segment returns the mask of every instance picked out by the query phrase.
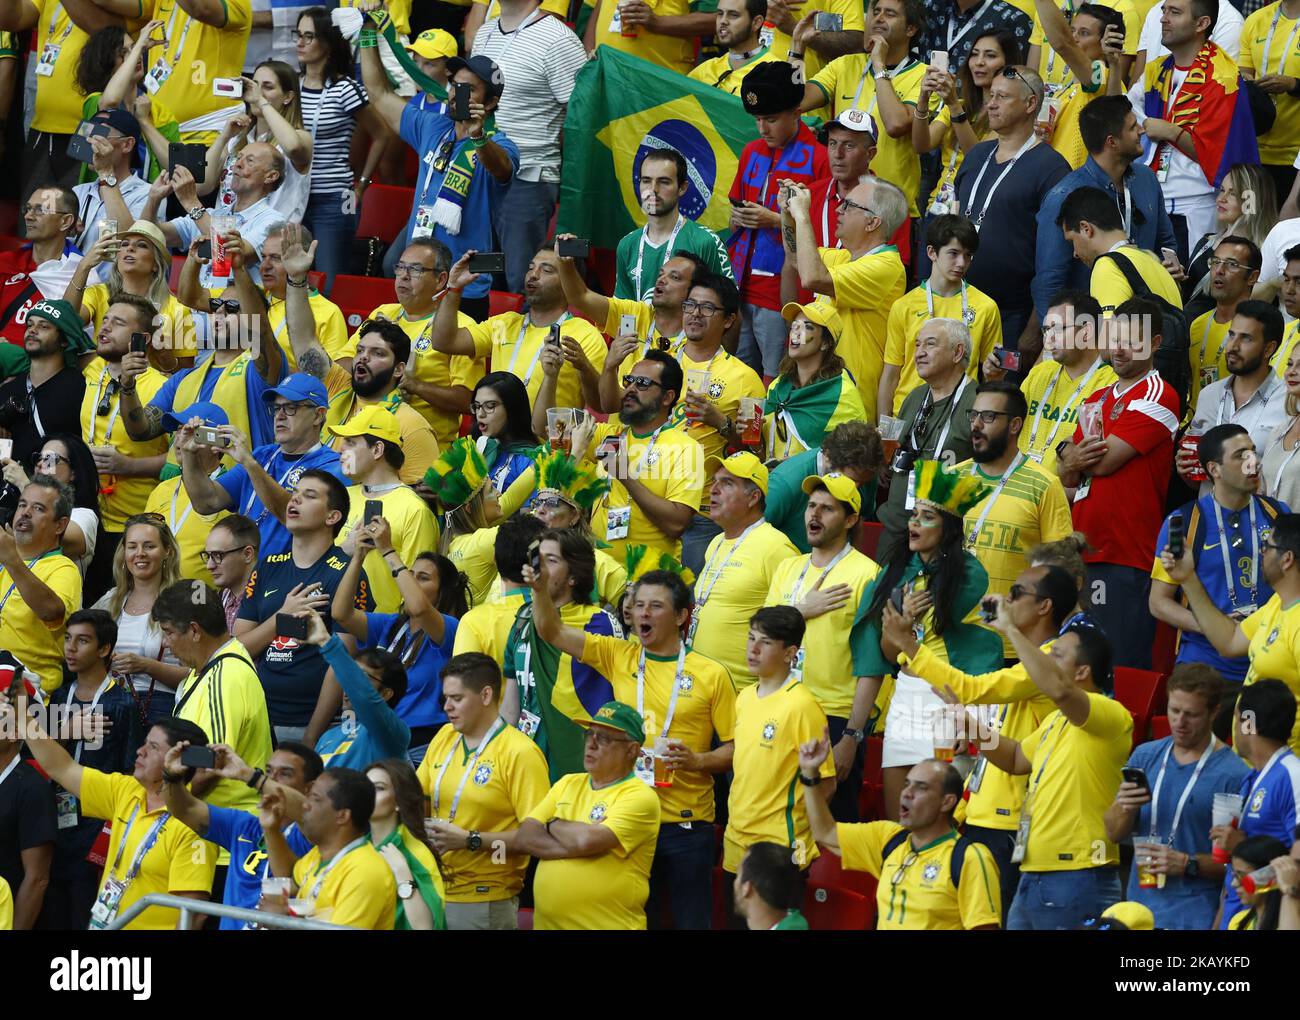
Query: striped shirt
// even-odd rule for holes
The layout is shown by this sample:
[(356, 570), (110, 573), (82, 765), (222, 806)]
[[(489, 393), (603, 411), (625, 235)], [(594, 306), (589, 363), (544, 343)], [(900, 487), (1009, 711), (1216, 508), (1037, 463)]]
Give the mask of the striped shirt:
[(367, 95), (362, 85), (349, 77), (331, 82), (324, 90), (301, 87), (302, 121), (314, 139), (310, 194), (314, 196), (334, 194), (352, 189), (354, 178), (350, 163), (349, 152), (357, 111), (368, 104)]
[(503, 32), (498, 18), (486, 23), (475, 37), (473, 56), (486, 55), (499, 65), (505, 84), (495, 122), (517, 145), (520, 153), (519, 180), (557, 182), (560, 178), (560, 137), (566, 109), (579, 70), (586, 64), (586, 52), (576, 35), (559, 18), (532, 15), (514, 32)]

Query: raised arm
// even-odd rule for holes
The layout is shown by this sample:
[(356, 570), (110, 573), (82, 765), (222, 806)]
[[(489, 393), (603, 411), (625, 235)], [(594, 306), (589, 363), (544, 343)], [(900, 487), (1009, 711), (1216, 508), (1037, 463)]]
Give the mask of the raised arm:
[(1064, 60), (1080, 83), (1092, 83), (1093, 78), (1092, 63), (1075, 41), (1070, 25), (1064, 14), (1053, 0), (1035, 0), (1035, 8), (1048, 45)]
[[(837, 824), (830, 810), (827, 797), (818, 784), (814, 785), (801, 784), (803, 789), (803, 799), (812, 835), (817, 844), (838, 855), (842, 852), (838, 841)], [(820, 768), (832, 751), (828, 727), (820, 739), (803, 743), (799, 749), (799, 767), (801, 775), (811, 781), (818, 777)]]
[(283, 246), (282, 263), (286, 276), (286, 325), (291, 347), (299, 370), (322, 380), (329, 374), (331, 359), (317, 336), (315, 319), (310, 306), (307, 274), (313, 264), (318, 242), (313, 240), (309, 248), (304, 249), (300, 225), (290, 223), (283, 232)]
[(133, 97), (136, 89), (135, 72), (138, 65), (147, 69), (150, 65), (148, 50), (164, 41), (160, 33), (166, 23), (155, 19), (147, 23), (139, 32), (133, 45), (103, 88), (99, 101), (99, 109), (104, 110), (123, 106), (129, 97)]
[(267, 102), (256, 82), (245, 77), (245, 100), (249, 99), (251, 85), (254, 106), (265, 121), (275, 141), (299, 173), (306, 174), (310, 171), (313, 151), (313, 140), (310, 132), (303, 128), (295, 128), (279, 110)]
[(225, 28), (228, 21), (228, 13), (226, 3), (222, 0), (178, 0), (179, 6), (194, 19), (217, 28)]
[(183, 751), (190, 746), (189, 741), (181, 741), (169, 748), (164, 760), (163, 773), (165, 782), (164, 791), (168, 811), (199, 836), (206, 835), (210, 821), (208, 805), (190, 792), (184, 779), (186, 769), (181, 760)]
[(266, 298), (249, 272), (249, 266), (259, 258), (252, 244), (242, 238), (238, 231), (231, 230), (223, 238), (223, 245), (230, 249), (235, 288), (239, 298), (242, 314), (239, 319), (240, 329), (246, 332), (249, 347), (254, 351), (254, 365), (260, 377), (270, 386), (277, 386), (284, 373), (285, 361), (283, 353), (268, 319)]
[(363, 84), (370, 102), (379, 116), (394, 133), (400, 134), (401, 121), (407, 102), (392, 89), (382, 63), (377, 46), (362, 45), (358, 50)]
[[(389, 523), (384, 517), (378, 517), (369, 522), (364, 530), (370, 535), (373, 546), (378, 549), (388, 570), (396, 572), (396, 583), (403, 600), (405, 611), (413, 624), (423, 630), (435, 644), (441, 644), (445, 635), (445, 620), (442, 614), (432, 606), (409, 566), (405, 564), (394, 546), (394, 540)], [(365, 559), (359, 548), (353, 562)], [(358, 635), (359, 640), (365, 635)]]
[[(23, 694), (11, 699), (10, 693), (0, 692), (0, 732), (22, 734), (30, 751), (45, 775), (74, 796), (80, 798), (84, 769), (60, 743), (49, 736), (41, 723), (42, 712), (29, 713), (27, 696)], [(21, 690), (21, 681), (17, 680), (13, 688)]]
[(366, 554), (373, 545), (365, 531), (361, 528), (356, 548), (333, 596), (330, 608), (331, 617), (337, 627), (351, 634), (359, 641), (365, 641), (367, 634), (367, 622), (366, 613), (356, 607), (356, 596)]
[(1012, 622), (1006, 597), (990, 595), (987, 600), (997, 600), (997, 614), (991, 626), (1008, 639), (1036, 687), (1063, 713), (1072, 725), (1081, 726), (1087, 722), (1090, 712), (1090, 702), (1087, 695), (1052, 657), (1045, 653)]
[(564, 624), (556, 607), (547, 590), (549, 574), (545, 558), (541, 558), (541, 570), (535, 573), (529, 564), (525, 564), (523, 570), (524, 580), (532, 589), (533, 622), (539, 636), (545, 641), (576, 660), (580, 660), (588, 637), (584, 631)]
[(194, 439), (195, 424), (187, 421), (178, 429), (175, 438), (175, 446), (182, 473), (182, 483), (195, 510), (200, 514), (208, 515), (234, 509), (234, 504), (228, 492), (201, 468)]
[(831, 276), (818, 251), (810, 213), (810, 196), (808, 190), (801, 185), (793, 185), (788, 203), (789, 214), (794, 226), (794, 244), (796, 261), (801, 285), (807, 289), (834, 298), (835, 290)]
[(122, 26), (127, 18), (140, 16), (141, 10), (139, 0), (78, 0), (64, 0), (62, 6), (73, 23), (91, 36), (109, 27)]
[(465, 287), (474, 282), (479, 274), (471, 273), (467, 267), (469, 259), (477, 252), (469, 251), (453, 265), (448, 278), (447, 290), (439, 304), (431, 326), (430, 337), (433, 349), (445, 354), (474, 357), (476, 353), (473, 339), (469, 331), (458, 326), (458, 317), (461, 295)]
[[(557, 260), (559, 264), (559, 278), (568, 304), (581, 315), (591, 320), (600, 330), (607, 321), (610, 307), (610, 298), (589, 289), (578, 270), (573, 258), (561, 257)], [(569, 234), (561, 234), (556, 236), (556, 241), (574, 239), (577, 235)]]
[(28, 0), (0, 0), (0, 30), (18, 33), (26, 31), (34, 27), (39, 19), (39, 13), (36, 7)]
[(212, 193), (219, 185), (221, 172), (226, 159), (230, 144), (237, 137), (250, 129), (253, 120), (243, 113), (227, 119), (221, 132), (206, 150), (205, 159), (204, 179), (198, 186), (198, 194), (206, 196)]
[(1239, 658), (1249, 654), (1250, 641), (1239, 623), (1219, 610), (1195, 572), (1190, 541), (1186, 546), (1181, 560), (1175, 561), (1167, 548), (1161, 551), (1161, 564), (1168, 576), (1183, 589), (1188, 601), (1188, 607), (1195, 618), (1201, 633), (1207, 638), (1220, 654), (1227, 658)]
[(63, 296), (64, 300), (76, 310), (84, 322), (90, 322), (89, 309), (83, 304), (85, 289), (88, 285), (90, 274), (104, 261), (112, 247), (116, 244), (116, 240), (111, 238), (101, 238), (77, 264)]

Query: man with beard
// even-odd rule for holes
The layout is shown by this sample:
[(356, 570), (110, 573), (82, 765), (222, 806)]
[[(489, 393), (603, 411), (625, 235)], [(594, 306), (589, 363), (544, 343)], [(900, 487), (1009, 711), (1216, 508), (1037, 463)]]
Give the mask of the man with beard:
[(702, 62), (690, 72), (689, 77), (735, 96), (739, 95), (745, 71), (756, 63), (776, 59), (761, 37), (768, 6), (766, 0), (718, 0), (715, 17), (716, 22), (714, 36), (716, 42), (728, 49), (722, 55)]
[[(1226, 361), (1228, 341), (1227, 335), (1239, 304), (1251, 297), (1262, 267), (1262, 255), (1259, 248), (1247, 238), (1237, 235), (1230, 235), (1217, 242), (1209, 262), (1207, 295), (1214, 301), (1214, 306), (1191, 322), (1189, 330), (1191, 341), (1189, 353), (1191, 380), (1188, 402), (1195, 406), (1201, 389), (1229, 375)], [(1285, 360), (1282, 367), (1279, 377), (1285, 374)]]
[(489, 357), (495, 370), (511, 372), (522, 380), (532, 402), (544, 381), (540, 361), (543, 346), (549, 342), (566, 350), (566, 337), (581, 348), (582, 358), (570, 352), (558, 374), (555, 407), (579, 407), (585, 404), (583, 392), (593, 386), (605, 361), (607, 349), (598, 330), (588, 322), (571, 316), (560, 280), (560, 264), (552, 242), (546, 242), (533, 258), (525, 275), (524, 290), (529, 308), (523, 312), (505, 312), (468, 327), (458, 325), (461, 292), (479, 276), (468, 269), (468, 260), (478, 253), (470, 251), (451, 267), (446, 291), (434, 317), (431, 333), (432, 348), (440, 353), (479, 359)]
[(677, 253), (687, 252), (697, 256), (710, 271), (732, 276), (731, 264), (725, 248), (717, 234), (686, 217), (679, 209), (679, 202), (685, 195), (689, 186), (687, 161), (674, 149), (653, 150), (643, 158), (638, 173), (638, 185), (642, 208), (647, 217), (646, 225), (625, 235), (616, 247), (617, 267), (614, 297), (649, 302), (663, 265)]
[[(1037, 545), (1065, 538), (1074, 531), (1069, 506), (1060, 479), (1019, 450), (1018, 439), (1027, 418), (1026, 397), (1014, 383), (993, 380), (979, 385), (972, 409), (968, 412), (973, 460), (958, 466), (991, 487), (992, 491), (966, 513), (964, 520), (967, 547), (988, 573), (988, 594), (1007, 594), (1022, 571), (1028, 567), (1027, 551)], [(1003, 641), (1006, 658), (1014, 654), (1008, 642)]]
[(16, 375), (0, 387), (0, 427), (7, 429), (13, 440), (12, 461), (28, 466), (47, 435), (59, 433), (79, 434), (80, 430), (78, 415), (87, 382), (77, 366), (78, 356), (90, 348), (80, 319), (72, 306), (62, 301), (40, 301), (28, 312), (22, 347), (30, 362), (28, 370)]

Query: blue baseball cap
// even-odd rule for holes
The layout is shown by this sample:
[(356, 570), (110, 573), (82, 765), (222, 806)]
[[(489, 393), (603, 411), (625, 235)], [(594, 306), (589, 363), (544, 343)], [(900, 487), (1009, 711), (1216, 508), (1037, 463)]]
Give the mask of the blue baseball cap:
[(217, 404), (209, 401), (200, 401), (179, 412), (166, 412), (161, 419), (161, 423), (164, 429), (170, 432), (175, 431), (194, 417), (201, 418), (206, 426), (213, 427), (228, 425), (229, 421), (226, 411)]
[(310, 374), (299, 372), (288, 375), (279, 386), (265, 390), (262, 397), (264, 403), (271, 404), (277, 395), (292, 402), (308, 402), (318, 407), (324, 408), (328, 407), (329, 401), (328, 393), (323, 382)]

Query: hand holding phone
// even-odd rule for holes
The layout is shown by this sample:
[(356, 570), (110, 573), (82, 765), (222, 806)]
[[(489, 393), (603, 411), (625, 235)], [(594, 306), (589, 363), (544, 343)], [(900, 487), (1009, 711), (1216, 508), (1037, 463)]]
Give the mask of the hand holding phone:
[(308, 632), (308, 619), (287, 613), (277, 613), (276, 618), (276, 637), (296, 639), (301, 642), (306, 640)]
[(1137, 767), (1125, 766), (1121, 769), (1123, 781), (1129, 783), (1133, 784), (1148, 792), (1150, 789), (1148, 780), (1144, 770)]
[(505, 269), (505, 257), (503, 252), (477, 252), (467, 260), (466, 267), (467, 271), (477, 274), (488, 274), (503, 273)]
[(215, 752), (210, 746), (189, 746), (183, 750), (181, 760), (182, 765), (187, 768), (204, 769), (212, 769), (216, 767)]
[(383, 516), (383, 501), (372, 499), (365, 500), (364, 509), (363, 525), (369, 525), (376, 518)]
[(1176, 560), (1181, 560), (1185, 552), (1185, 527), (1183, 514), (1179, 511), (1170, 515), (1168, 533), (1168, 548), (1171, 556)]

